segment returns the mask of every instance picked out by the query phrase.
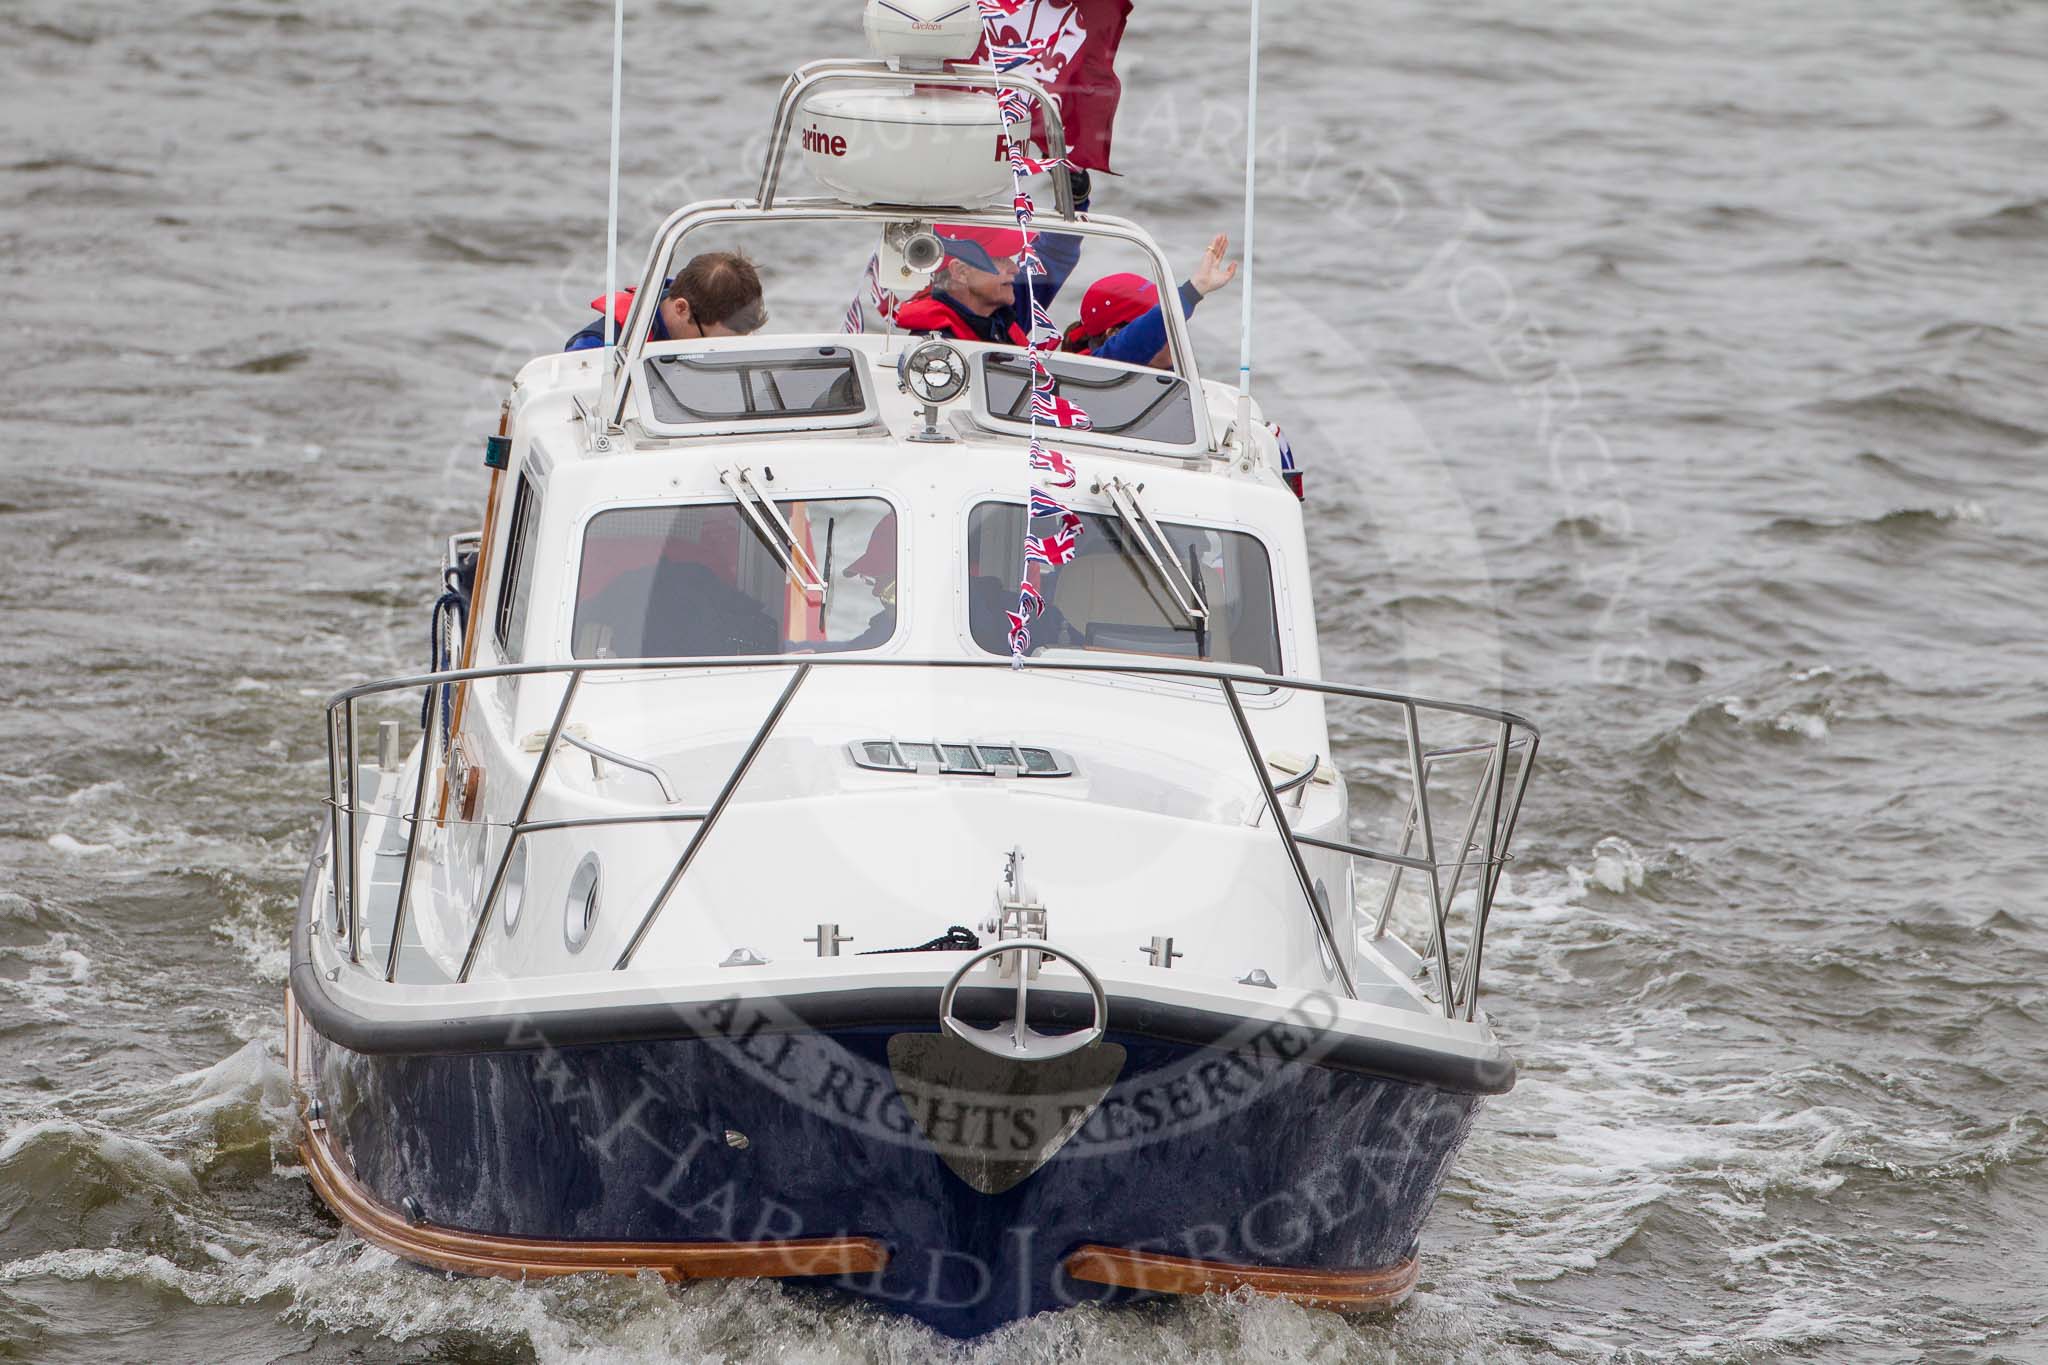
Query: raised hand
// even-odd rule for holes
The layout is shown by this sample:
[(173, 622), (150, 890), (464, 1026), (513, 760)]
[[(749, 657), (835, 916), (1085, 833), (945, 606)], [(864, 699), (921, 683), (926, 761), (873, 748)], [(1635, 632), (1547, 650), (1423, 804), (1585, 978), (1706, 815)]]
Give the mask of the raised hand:
[(1228, 236), (1220, 232), (1211, 242), (1202, 260), (1190, 277), (1190, 281), (1202, 295), (1206, 296), (1230, 283), (1238, 272), (1238, 263), (1233, 261), (1226, 264), (1224, 258), (1228, 248)]

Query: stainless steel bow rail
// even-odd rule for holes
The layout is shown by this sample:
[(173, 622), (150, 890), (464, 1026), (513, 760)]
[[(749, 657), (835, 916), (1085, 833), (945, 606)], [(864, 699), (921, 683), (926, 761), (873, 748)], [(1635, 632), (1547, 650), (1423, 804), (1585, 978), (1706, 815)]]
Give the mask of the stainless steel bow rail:
[[(912, 660), (807, 656), (753, 656), (716, 659), (608, 659), (451, 670), (362, 684), (335, 693), (326, 704), (330, 849), (348, 852), (330, 859), (333, 928), (357, 966), (363, 957), (358, 817), (369, 814), (359, 798), (358, 710), (364, 699), (425, 689), (425, 721), (409, 814), (390, 810), (408, 829), (382, 977), (395, 982), (423, 826), (496, 824), (510, 831), (487, 884), (457, 980), (468, 980), (522, 839), (563, 829), (689, 822), (697, 827), (613, 965), (624, 971), (685, 876), (806, 681), (816, 669), (904, 668), (1012, 670), (1009, 658)], [(1416, 878), (1428, 913), (1428, 935), (1418, 971), (1425, 990), (1448, 1018), (1475, 1019), (1484, 937), (1539, 746), (1537, 728), (1518, 715), (1481, 706), (1429, 700), (1346, 684), (1196, 664), (1025, 660), (1023, 671), (1207, 684), (1217, 688), (1256, 780), (1262, 819), (1269, 816), (1328, 961), (1348, 995), (1358, 998), (1351, 963), (1326, 898), (1303, 858), (1304, 847), (1333, 852), (1386, 869), (1386, 884), (1370, 934), (1375, 943), (1388, 935), (1405, 876)], [(546, 820), (532, 816), (586, 675), (664, 672), (675, 682), (728, 669), (788, 668), (790, 677), (707, 808)], [(1283, 799), (1314, 777), (1323, 761), (1317, 756), (1299, 775), (1276, 783), (1244, 705), (1241, 688), (1278, 689), (1355, 700), (1393, 709), (1406, 805), (1394, 850), (1296, 832)], [(488, 679), (561, 674), (568, 679), (510, 825), (434, 814), (430, 782), (446, 777), (439, 714), (453, 685)], [(1432, 809), (1432, 778), (1476, 763), (1479, 767), (1455, 841), (1440, 840)], [(1489, 740), (1426, 750), (1420, 722), (1425, 713), (1491, 729)], [(1453, 959), (1453, 905), (1472, 877), (1462, 948)], [(677, 800), (663, 782), (665, 807)]]

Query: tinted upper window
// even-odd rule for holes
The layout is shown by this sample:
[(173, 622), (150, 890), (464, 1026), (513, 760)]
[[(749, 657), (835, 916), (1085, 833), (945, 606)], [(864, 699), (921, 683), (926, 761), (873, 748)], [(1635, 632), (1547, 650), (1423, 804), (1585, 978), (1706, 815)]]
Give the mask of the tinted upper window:
[(659, 423), (675, 425), (785, 419), (795, 416), (849, 416), (866, 410), (854, 352), (842, 346), (660, 355), (643, 363), (653, 416)]
[[(1032, 582), (1046, 599), (1046, 611), (1031, 624), (1032, 654), (1051, 648), (1117, 651), (1246, 664), (1277, 675), (1281, 666), (1269, 557), (1261, 541), (1248, 534), (1170, 522), (1160, 523), (1176, 559), (1202, 593), (1209, 618), (1199, 626), (1183, 612), (1117, 516), (1084, 512), (1076, 557), (1054, 571), (1031, 565)], [(991, 653), (1008, 654), (1006, 612), (1015, 608), (1017, 576), (1022, 562), (1023, 508), (1011, 503), (984, 503), (973, 509), (968, 522), (970, 628), (977, 645)]]
[(535, 489), (523, 472), (517, 482), (507, 538), (496, 611), (495, 634), (504, 658), (515, 662), (521, 659), (531, 577), (529, 546), (537, 505)]
[(734, 503), (626, 508), (596, 514), (586, 528), (572, 639), (574, 657), (701, 657), (852, 650), (882, 645), (893, 634), (896, 620), (897, 530), (895, 511), (879, 497), (776, 503), (830, 588), (822, 601), (798, 587), (776, 554)]
[[(1059, 396), (1086, 410), (1094, 433), (1175, 445), (1191, 445), (1196, 439), (1190, 386), (1178, 375), (1145, 368), (1126, 368), (1105, 362), (1054, 358), (1047, 359)], [(1027, 423), (1031, 420), (1030, 365), (1027, 357), (1000, 352), (987, 352), (983, 364), (985, 402), (991, 417)]]

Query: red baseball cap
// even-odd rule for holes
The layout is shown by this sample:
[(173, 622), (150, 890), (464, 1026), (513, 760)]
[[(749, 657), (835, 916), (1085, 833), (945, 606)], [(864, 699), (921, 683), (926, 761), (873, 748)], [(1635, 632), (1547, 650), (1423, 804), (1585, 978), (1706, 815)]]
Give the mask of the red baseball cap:
[(1130, 322), (1158, 305), (1157, 285), (1146, 276), (1125, 272), (1102, 277), (1088, 287), (1080, 304), (1079, 326), (1083, 335), (1100, 336), (1113, 328)]
[(1021, 229), (988, 227), (958, 224), (940, 224), (933, 229), (941, 241), (946, 257), (960, 260), (974, 269), (994, 273), (996, 260), (1018, 256), (1025, 245), (1025, 235)]

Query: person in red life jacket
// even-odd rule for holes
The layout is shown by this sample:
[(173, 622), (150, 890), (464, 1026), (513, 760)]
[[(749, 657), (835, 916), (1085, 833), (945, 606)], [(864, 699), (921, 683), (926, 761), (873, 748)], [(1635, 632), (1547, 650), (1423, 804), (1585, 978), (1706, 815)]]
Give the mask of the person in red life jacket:
[[(1040, 306), (1049, 306), (1078, 264), (1082, 243), (1077, 235), (1048, 232), (1032, 233), (1044, 270), (1032, 279), (1029, 290), (1016, 260), (1025, 243), (1022, 229), (940, 224), (934, 228), (946, 255), (930, 286), (897, 306), (893, 324), (910, 333), (934, 333), (956, 339), (1028, 346), (1033, 294)], [(1071, 171), (1076, 210), (1087, 210), (1090, 185), (1086, 171)]]
[[(649, 328), (649, 342), (752, 334), (767, 322), (761, 282), (754, 264), (744, 253), (719, 251), (697, 255), (666, 285), (665, 295)], [(605, 343), (605, 320), (602, 315), (571, 337), (563, 349), (570, 351), (602, 347)], [(615, 334), (625, 324), (636, 289), (629, 287), (610, 298)], [(606, 299), (593, 299), (591, 307), (603, 315)]]
[[(1145, 276), (1128, 272), (1105, 276), (1089, 286), (1082, 300), (1079, 319), (1068, 328), (1062, 343), (1064, 351), (1166, 369), (1169, 364), (1165, 323), (1155, 283)], [(1229, 239), (1220, 233), (1211, 242), (1202, 261), (1178, 290), (1183, 316), (1191, 315), (1198, 301), (1233, 281), (1239, 264), (1223, 262)]]

